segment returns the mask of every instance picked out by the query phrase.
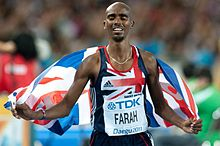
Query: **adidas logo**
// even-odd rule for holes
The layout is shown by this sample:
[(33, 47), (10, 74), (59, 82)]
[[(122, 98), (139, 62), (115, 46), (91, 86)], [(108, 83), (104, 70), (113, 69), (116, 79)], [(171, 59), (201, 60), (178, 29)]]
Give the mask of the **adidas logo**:
[(104, 87), (113, 87), (113, 86), (110, 81), (107, 81), (104, 85)]

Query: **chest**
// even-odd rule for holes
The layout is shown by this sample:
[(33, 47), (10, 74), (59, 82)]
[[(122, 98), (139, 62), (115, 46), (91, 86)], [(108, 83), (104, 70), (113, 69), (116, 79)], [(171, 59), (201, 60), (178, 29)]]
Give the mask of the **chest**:
[(110, 91), (114, 92), (118, 91), (120, 93), (118, 94), (133, 93), (138, 93), (142, 91), (143, 90), (143, 86), (146, 84), (145, 75), (141, 69), (136, 66), (134, 66), (130, 69), (127, 71), (121, 71), (116, 70), (109, 64), (107, 64), (105, 69), (104, 67), (100, 73), (101, 80), (101, 91)]

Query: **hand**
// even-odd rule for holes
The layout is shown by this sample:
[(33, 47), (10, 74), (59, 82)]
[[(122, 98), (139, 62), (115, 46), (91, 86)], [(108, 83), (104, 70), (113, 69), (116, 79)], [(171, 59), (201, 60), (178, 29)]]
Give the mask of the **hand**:
[(194, 118), (195, 119), (191, 118), (189, 119), (188, 119), (184, 121), (182, 129), (187, 133), (192, 134), (198, 134), (198, 132), (202, 130), (202, 121), (203, 120), (199, 119), (198, 120)]
[(31, 109), (30, 108), (26, 103), (24, 103), (20, 105), (17, 104), (15, 108), (11, 108), (13, 109), (11, 110), (14, 117), (19, 119), (22, 118), (26, 120), (30, 120), (37, 119), (37, 118), (39, 114), (36, 112), (35, 112)]

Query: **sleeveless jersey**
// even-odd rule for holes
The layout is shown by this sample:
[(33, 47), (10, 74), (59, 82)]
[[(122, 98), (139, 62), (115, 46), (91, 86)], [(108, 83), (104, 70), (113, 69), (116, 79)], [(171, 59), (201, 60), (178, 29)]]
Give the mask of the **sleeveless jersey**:
[(142, 59), (137, 48), (132, 45), (132, 49), (133, 63), (131, 68), (125, 71), (119, 71), (113, 67), (111, 63), (105, 47), (99, 49), (100, 53), (101, 61), (100, 71), (95, 84), (90, 86), (90, 94), (92, 101), (92, 109), (91, 122), (94, 129), (100, 132), (104, 132), (111, 136), (129, 135), (143, 132), (147, 130), (148, 125), (148, 121), (145, 104), (146, 100), (145, 96), (146, 86), (148, 75), (147, 70), (146, 70)]

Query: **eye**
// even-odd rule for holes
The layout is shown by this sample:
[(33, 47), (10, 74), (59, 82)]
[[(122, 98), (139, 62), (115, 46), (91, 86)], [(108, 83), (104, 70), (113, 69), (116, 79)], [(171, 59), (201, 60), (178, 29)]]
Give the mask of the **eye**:
[(107, 18), (110, 20), (114, 20), (115, 17), (111, 16)]
[(107, 16), (107, 19), (111, 21), (115, 19), (115, 15), (113, 14), (111, 14)]
[(122, 16), (121, 19), (122, 20), (126, 20), (129, 19), (125, 16)]
[(124, 20), (128, 20), (128, 16), (123, 14), (121, 14), (120, 17), (120, 19), (124, 21)]

